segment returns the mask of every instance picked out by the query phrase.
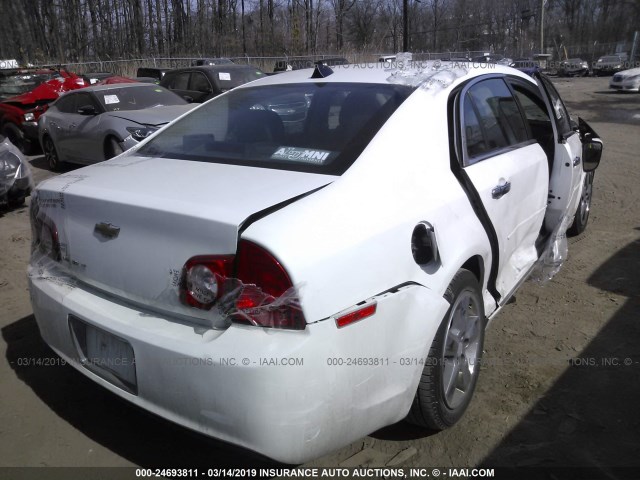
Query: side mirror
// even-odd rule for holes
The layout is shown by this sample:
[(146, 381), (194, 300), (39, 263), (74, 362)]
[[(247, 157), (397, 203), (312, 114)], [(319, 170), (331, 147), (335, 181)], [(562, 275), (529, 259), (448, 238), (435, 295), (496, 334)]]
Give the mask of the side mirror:
[(603, 147), (603, 143), (596, 132), (581, 118), (578, 118), (579, 132), (582, 144), (582, 159), (583, 171), (588, 172), (594, 171), (599, 165), (601, 159)]
[(582, 157), (583, 171), (587, 172), (591, 172), (595, 170), (599, 165), (601, 158), (603, 147), (602, 141), (598, 138), (594, 138), (584, 143), (582, 147)]
[(82, 115), (93, 116), (91, 115), (96, 115), (96, 110), (94, 106), (92, 105), (84, 105), (78, 109), (78, 113)]
[(187, 101), (189, 103), (193, 103), (194, 100), (193, 97), (192, 97), (188, 95), (183, 95), (183, 99)]

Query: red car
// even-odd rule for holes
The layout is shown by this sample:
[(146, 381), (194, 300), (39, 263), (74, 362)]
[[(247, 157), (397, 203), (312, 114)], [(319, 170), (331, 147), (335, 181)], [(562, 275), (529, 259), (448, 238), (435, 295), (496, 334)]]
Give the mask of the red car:
[(5, 136), (25, 154), (31, 154), (38, 146), (38, 118), (46, 109), (49, 103), (57, 99), (60, 94), (67, 91), (88, 86), (88, 82), (75, 74), (64, 71), (44, 70), (13, 70), (6, 73), (0, 73), (0, 134)]

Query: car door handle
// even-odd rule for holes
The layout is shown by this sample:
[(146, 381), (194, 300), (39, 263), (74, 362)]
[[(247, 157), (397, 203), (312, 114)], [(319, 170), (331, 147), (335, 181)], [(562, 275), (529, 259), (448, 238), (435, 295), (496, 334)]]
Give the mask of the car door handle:
[(581, 158), (578, 156), (576, 156), (573, 161), (573, 166), (575, 167), (581, 164)]
[(498, 185), (492, 189), (492, 198), (494, 199), (498, 199), (500, 198), (509, 192), (511, 188), (511, 183), (507, 181), (507, 182)]

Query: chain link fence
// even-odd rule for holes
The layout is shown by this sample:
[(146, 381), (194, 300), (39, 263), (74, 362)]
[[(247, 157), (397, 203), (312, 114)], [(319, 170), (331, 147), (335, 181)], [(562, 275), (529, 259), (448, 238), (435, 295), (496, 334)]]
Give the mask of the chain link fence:
[[(62, 68), (80, 74), (107, 72), (118, 75), (132, 78), (136, 76), (136, 72), (139, 67), (173, 68), (181, 68), (191, 66), (203, 57), (183, 56), (185, 57), (160, 57), (88, 61), (90, 62), (56, 63), (45, 63), (36, 65), (37, 67)], [(253, 56), (229, 57), (235, 64), (246, 64), (255, 66), (266, 72), (273, 72), (277, 62), (316, 61), (331, 58), (345, 58), (351, 63), (357, 64), (362, 63), (378, 62), (381, 57), (394, 54), (386, 53), (353, 53), (342, 55), (314, 55), (267, 57)], [(431, 60), (468, 59), (483, 55), (489, 51), (432, 52), (419, 52), (413, 53), (413, 59), (419, 61)]]

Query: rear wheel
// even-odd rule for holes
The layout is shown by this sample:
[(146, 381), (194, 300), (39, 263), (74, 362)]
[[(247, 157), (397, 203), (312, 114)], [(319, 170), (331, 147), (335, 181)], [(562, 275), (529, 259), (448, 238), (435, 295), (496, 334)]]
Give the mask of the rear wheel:
[(580, 200), (574, 219), (573, 223), (567, 231), (568, 236), (575, 236), (579, 235), (585, 231), (589, 218), (592, 195), (594, 172), (586, 173), (583, 186)]
[(485, 320), (483, 303), (479, 285), (475, 276), (467, 270), (462, 269), (457, 272), (445, 294), (445, 299), (450, 303), (450, 307), (441, 323), (429, 351), (428, 358), (423, 370), (418, 389), (407, 419), (411, 423), (434, 430), (443, 430), (455, 424), (463, 415), (471, 400), (478, 379), (484, 338)]

